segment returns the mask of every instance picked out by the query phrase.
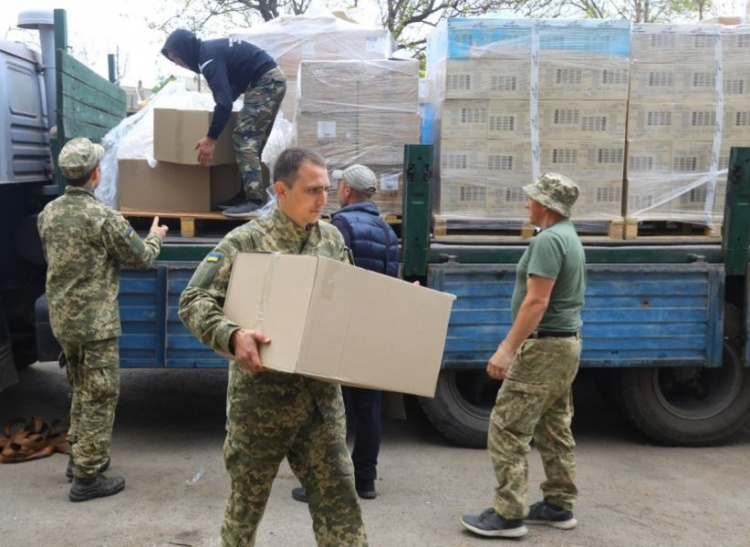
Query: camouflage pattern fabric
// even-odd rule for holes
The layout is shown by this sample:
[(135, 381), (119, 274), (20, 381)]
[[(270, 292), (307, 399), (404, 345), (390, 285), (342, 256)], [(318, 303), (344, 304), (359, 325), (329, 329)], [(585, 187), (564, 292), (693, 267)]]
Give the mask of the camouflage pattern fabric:
[(523, 189), (528, 196), (543, 205), (559, 213), (567, 218), (571, 216), (572, 208), (577, 200), (580, 193), (580, 190), (576, 183), (566, 176), (558, 173), (544, 173), (534, 181), (534, 183), (523, 187)]
[(98, 164), (104, 153), (104, 149), (101, 145), (92, 143), (88, 138), (76, 138), (71, 140), (64, 146), (59, 155), (58, 160), (58, 164), (65, 178), (74, 180), (80, 179), (91, 173)]
[(160, 252), (161, 241), (157, 234), (150, 234), (142, 241), (127, 221), (119, 213), (97, 201), (88, 189), (68, 186), (64, 194), (47, 205), (39, 215), (38, 226), (47, 263), (46, 293), (52, 330), (57, 339), (72, 342), (84, 342), (119, 337), (121, 329), (117, 298), (119, 290), (120, 266), (148, 268)]
[(278, 111), (286, 92), (286, 78), (280, 68), (274, 68), (262, 76), (255, 86), (249, 87), (244, 96), (244, 104), (238, 115), (233, 134), (233, 142), (237, 163), (242, 177), (244, 194), (250, 199), (264, 201), (265, 197), (262, 183), (261, 160), (261, 155), (272, 129)]
[(74, 475), (80, 479), (96, 478), (100, 466), (106, 461), (109, 453), (116, 407), (119, 395), (119, 358), (117, 337), (103, 340), (81, 343), (60, 340), (67, 364), (66, 369), (68, 379), (73, 388), (68, 435), (74, 464)]
[[(225, 465), (231, 478), (231, 491), (222, 528), (223, 544), (227, 546), (252, 546), (280, 463), (285, 456), (308, 496), (316, 539), (319, 546), (357, 547), (368, 545), (360, 508), (354, 485), (353, 466), (346, 444), (343, 400), (339, 386), (305, 377), (272, 371), (254, 374), (242, 369), (235, 361), (231, 361), (227, 402), (227, 434), (224, 450)], [(248, 223), (230, 232), (202, 262), (180, 298), (179, 318), (201, 341), (220, 353), (231, 355), (229, 344), (231, 334), (239, 327), (227, 319), (222, 310), (234, 258), (238, 252), (260, 251), (323, 256), (345, 262), (346, 254), (342, 236), (336, 228), (325, 223), (310, 225), (306, 230), (297, 226), (276, 206), (269, 215)]]
[(508, 519), (522, 519), (527, 515), (526, 492), (528, 476), (527, 455), (532, 438), (542, 458), (547, 480), (540, 485), (544, 498), (555, 505), (571, 510), (578, 494), (574, 481), (575, 473), (574, 441), (571, 431), (573, 408), (571, 386), (577, 373), (582, 345), (579, 337), (531, 339), (525, 341), (517, 353), (508, 371), (508, 377), (501, 386), (491, 415), (488, 447), (498, 481), (494, 502), (495, 511)]

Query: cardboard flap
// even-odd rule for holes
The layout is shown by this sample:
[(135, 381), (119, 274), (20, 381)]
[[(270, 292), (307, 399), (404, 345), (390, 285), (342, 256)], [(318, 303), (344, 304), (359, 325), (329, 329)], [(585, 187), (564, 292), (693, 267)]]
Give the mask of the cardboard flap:
[[(258, 330), (271, 337), (271, 344), (261, 347), (261, 359), (265, 367), (280, 371), (295, 372), (302, 342), (311, 294), (315, 280), (317, 257), (306, 257), (278, 254), (254, 253), (239, 253), (235, 258), (226, 297), (224, 310), (228, 318), (245, 328)], [(292, 268), (286, 265), (291, 260), (295, 260)]]

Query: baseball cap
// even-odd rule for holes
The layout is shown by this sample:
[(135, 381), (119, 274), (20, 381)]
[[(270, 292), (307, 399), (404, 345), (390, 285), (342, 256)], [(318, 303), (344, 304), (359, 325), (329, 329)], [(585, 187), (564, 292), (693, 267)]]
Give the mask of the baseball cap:
[(377, 193), (377, 178), (373, 171), (364, 165), (354, 164), (343, 170), (334, 170), (331, 174), (332, 178), (337, 181), (342, 179), (350, 186), (356, 190), (365, 194), (371, 195)]
[(74, 138), (64, 145), (58, 157), (58, 165), (65, 178), (73, 180), (80, 179), (89, 174), (100, 161), (104, 153), (104, 149), (101, 145), (92, 143), (88, 138)]

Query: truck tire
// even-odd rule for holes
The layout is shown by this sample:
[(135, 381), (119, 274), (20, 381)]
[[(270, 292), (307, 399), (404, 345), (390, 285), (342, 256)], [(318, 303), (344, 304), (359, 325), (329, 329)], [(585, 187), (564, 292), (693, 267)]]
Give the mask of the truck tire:
[(479, 370), (444, 370), (440, 372), (434, 399), (419, 398), (419, 404), (428, 419), (438, 431), (451, 441), (461, 446), (473, 448), (486, 448), (490, 413), (501, 382), (490, 379), (484, 370)]
[(744, 367), (741, 353), (739, 312), (733, 308), (728, 308), (724, 342), (723, 363), (722, 368), (680, 367), (671, 367), (622, 370), (616, 392), (618, 406), (631, 424), (655, 442), (666, 445), (701, 446), (723, 443), (730, 440), (750, 422), (750, 370)]

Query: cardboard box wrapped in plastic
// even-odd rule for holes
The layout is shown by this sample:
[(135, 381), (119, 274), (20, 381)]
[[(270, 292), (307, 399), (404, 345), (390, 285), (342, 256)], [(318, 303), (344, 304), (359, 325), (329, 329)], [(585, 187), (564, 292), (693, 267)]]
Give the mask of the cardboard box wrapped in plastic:
[(261, 347), (261, 361), (269, 369), (308, 376), (345, 385), (413, 394), (428, 397), (434, 396), (454, 296), (323, 257), (272, 253), (241, 253), (236, 256), (225, 301), (224, 311), (229, 318), (244, 328), (256, 329), (271, 337), (271, 344)]

